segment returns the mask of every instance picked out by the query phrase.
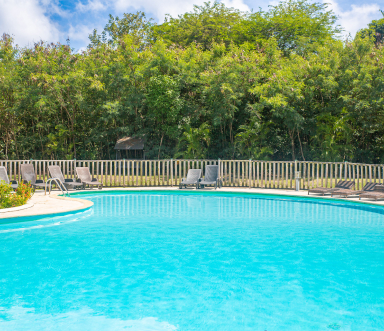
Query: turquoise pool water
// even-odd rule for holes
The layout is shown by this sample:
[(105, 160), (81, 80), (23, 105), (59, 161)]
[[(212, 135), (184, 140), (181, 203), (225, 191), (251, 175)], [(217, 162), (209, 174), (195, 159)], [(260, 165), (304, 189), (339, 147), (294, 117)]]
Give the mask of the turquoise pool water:
[(182, 190), (182, 193), (154, 192), (108, 193), (78, 196), (95, 202), (91, 210), (71, 215), (13, 223), (9, 220), (0, 222), (0, 330), (145, 330), (232, 330), (288, 331), (311, 330), (384, 330), (384, 208), (332, 201), (233, 194), (197, 194)]

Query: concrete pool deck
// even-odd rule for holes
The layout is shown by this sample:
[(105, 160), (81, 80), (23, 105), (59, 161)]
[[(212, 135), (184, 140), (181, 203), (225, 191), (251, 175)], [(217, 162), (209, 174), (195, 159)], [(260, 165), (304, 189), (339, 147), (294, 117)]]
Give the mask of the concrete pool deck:
[(15, 209), (0, 213), (0, 219), (20, 217), (29, 216), (34, 216), (56, 214), (64, 213), (74, 211), (78, 211), (90, 208), (93, 204), (92, 202), (83, 199), (62, 197), (63, 196), (58, 196), (59, 192), (49, 195), (45, 195), (43, 190), (34, 192), (36, 193), (33, 196), (28, 202), (34, 205), (28, 209), (16, 210)]
[[(34, 216), (56, 214), (83, 210), (93, 206), (92, 202), (81, 198), (81, 195), (74, 195), (74, 197), (65, 197), (59, 196), (60, 191), (54, 191), (49, 195), (44, 195), (44, 190), (37, 190), (29, 202), (34, 205), (27, 209), (9, 211), (0, 213), (0, 219), (30, 216)], [(286, 189), (246, 188), (230, 187), (224, 187), (216, 191), (221, 192), (249, 193), (275, 195), (298, 197), (308, 197), (308, 191), (304, 190), (298, 191)], [(179, 191), (178, 187), (132, 187), (128, 188), (103, 188), (103, 190), (93, 189), (70, 191), (70, 193), (78, 193), (80, 192), (93, 193), (113, 191)], [(358, 197), (348, 198), (344, 198), (336, 197), (332, 199), (330, 195), (322, 196), (311, 193), (310, 198), (329, 199), (340, 201), (346, 201), (359, 202), (365, 204), (381, 205), (384, 206), (384, 201), (377, 201), (365, 199), (360, 201)], [(199, 190), (200, 191), (214, 191), (214, 189), (208, 188)], [(184, 189), (181, 191), (196, 191), (196, 189)]]

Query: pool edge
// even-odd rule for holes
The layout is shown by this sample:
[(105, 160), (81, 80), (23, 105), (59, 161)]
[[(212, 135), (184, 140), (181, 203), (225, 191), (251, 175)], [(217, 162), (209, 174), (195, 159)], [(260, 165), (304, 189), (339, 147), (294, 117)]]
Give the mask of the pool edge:
[[(94, 195), (100, 195), (107, 194), (128, 192), (149, 193), (161, 192), (168, 193), (175, 192), (195, 194), (223, 194), (228, 193), (242, 195), (248, 195), (275, 196), (283, 196), (306, 200), (331, 201), (341, 202), (342, 203), (368, 205), (380, 207), (384, 207), (384, 201), (370, 201), (354, 200), (346, 198), (339, 198), (328, 196), (300, 195), (293, 194), (289, 192), (280, 192), (283, 190), (277, 190), (274, 192), (257, 192), (247, 192), (244, 190), (241, 191), (228, 189), (224, 190), (220, 189), (216, 190), (180, 190), (177, 188), (166, 188), (150, 187), (142, 188), (136, 187), (138, 188), (110, 188), (102, 190), (92, 191), (84, 191), (74, 192), (71, 194), (77, 196), (93, 194)], [(307, 189), (299, 192), (304, 192), (308, 193)]]
[(0, 216), (6, 216), (0, 218), (0, 224), (1, 224), (6, 220), (13, 219), (11, 220), (30, 218), (37, 218), (39, 217), (44, 218), (48, 217), (61, 216), (78, 213), (79, 212), (85, 211), (91, 208), (95, 204), (91, 201), (87, 200), (78, 198), (66, 197), (58, 195), (51, 195), (50, 198), (61, 200), (77, 201), (81, 203), (82, 203), (82, 205), (78, 207), (74, 208), (71, 208), (67, 210), (57, 212), (35, 213), (28, 215), (4, 215), (5, 213)]
[(13, 220), (13, 222), (21, 221), (30, 219), (69, 215), (88, 210), (95, 204), (92, 201), (75, 197), (72, 196), (93, 195), (99, 195), (119, 193), (165, 193), (170, 194), (178, 192), (178, 194), (194, 194), (198, 195), (202, 194), (211, 195), (217, 195), (228, 194), (254, 196), (277, 197), (288, 197), (300, 200), (306, 200), (342, 203), (348, 205), (363, 205), (374, 206), (384, 208), (384, 201), (380, 201), (376, 202), (336, 198), (325, 196), (315, 196), (303, 195), (304, 192), (307, 193), (308, 191), (301, 191), (301, 195), (295, 194), (292, 192), (287, 192), (280, 190), (274, 190), (268, 189), (268, 193), (264, 191), (250, 192), (246, 189), (238, 190), (229, 189), (211, 190), (180, 190), (175, 187), (172, 188), (147, 187), (143, 188), (108, 188), (101, 190), (87, 190), (71, 193), (72, 197), (66, 197), (57, 194), (49, 196), (52, 199), (76, 201), (83, 203), (79, 207), (57, 212), (37, 213), (33, 213), (29, 215), (11, 215), (4, 217), (0, 217), (0, 225), (6, 220)]

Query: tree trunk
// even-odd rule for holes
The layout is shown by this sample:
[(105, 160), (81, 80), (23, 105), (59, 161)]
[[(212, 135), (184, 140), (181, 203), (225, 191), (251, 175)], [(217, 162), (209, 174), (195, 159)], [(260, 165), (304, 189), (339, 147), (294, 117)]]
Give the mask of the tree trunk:
[(303, 152), (301, 140), (300, 138), (299, 131), (297, 131), (298, 138), (300, 146), (301, 153), (303, 161), (305, 161), (305, 158)]
[(160, 159), (160, 152), (161, 148), (164, 135), (165, 134), (162, 134), (160, 144), (159, 146), (158, 159)]
[(295, 161), (296, 159), (295, 153), (294, 138), (294, 131), (296, 130), (289, 130), (289, 134), (291, 141), (292, 156), (292, 160)]

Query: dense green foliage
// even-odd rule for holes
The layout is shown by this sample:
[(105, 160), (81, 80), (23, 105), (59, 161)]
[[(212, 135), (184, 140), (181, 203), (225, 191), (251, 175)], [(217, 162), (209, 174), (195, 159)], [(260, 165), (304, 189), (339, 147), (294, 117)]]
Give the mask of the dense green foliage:
[(88, 50), (75, 54), (68, 45), (37, 43), (33, 49), (18, 48), (6, 34), (0, 42), (0, 158), (19, 159), (73, 159), (102, 159), (115, 157), (113, 148), (117, 138), (146, 134), (146, 157), (153, 158), (188, 157), (261, 159), (384, 162), (384, 53), (381, 20), (374, 21), (352, 40), (340, 40), (340, 27), (335, 26), (336, 16), (323, 4), (314, 4), (301, 0), (290, 0), (271, 7), (268, 12), (243, 13), (218, 3), (209, 3), (176, 18), (168, 17), (164, 24), (156, 25), (142, 13), (126, 14), (121, 18), (111, 16), (106, 28), (100, 35), (96, 31), (91, 35)]
[(34, 195), (34, 191), (30, 184), (20, 183), (16, 190), (14, 191), (10, 184), (6, 184), (4, 181), (0, 181), (0, 209), (16, 207), (21, 206), (27, 203), (29, 199)]
[[(378, 20), (374, 20), (370, 23), (368, 24), (368, 28), (364, 29), (362, 29), (359, 33), (362, 37), (369, 36), (373, 36), (375, 41), (376, 45), (381, 45), (384, 41), (384, 17), (382, 19)], [(384, 11), (380, 11), (383, 15), (384, 16)]]

